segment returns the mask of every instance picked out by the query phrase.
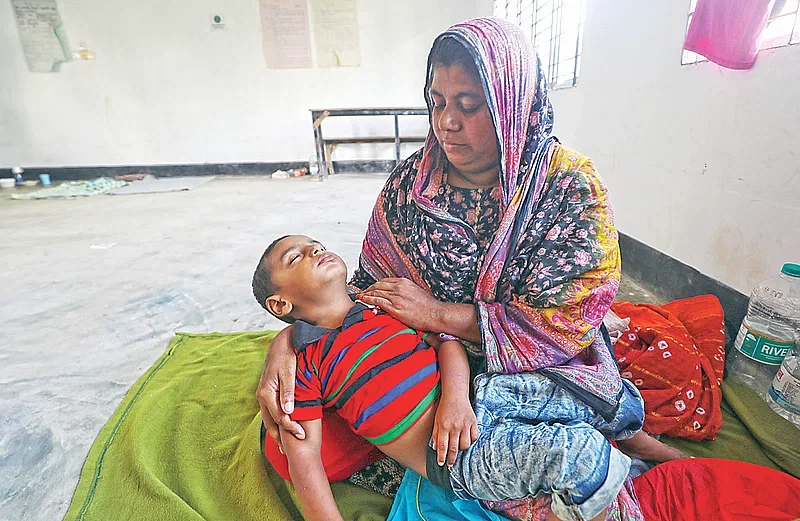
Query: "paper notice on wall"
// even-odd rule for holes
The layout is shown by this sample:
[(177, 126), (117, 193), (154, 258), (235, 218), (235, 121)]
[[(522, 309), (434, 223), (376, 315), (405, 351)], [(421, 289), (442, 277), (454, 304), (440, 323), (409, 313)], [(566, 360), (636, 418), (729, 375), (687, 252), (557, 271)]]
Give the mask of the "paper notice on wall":
[(12, 8), (15, 15), (24, 53), (30, 72), (58, 72), (61, 64), (69, 60), (71, 55), (55, 0), (11, 0)]
[(312, 7), (317, 64), (322, 67), (360, 66), (361, 62), (356, 0), (311, 0)]
[(312, 68), (312, 61), (308, 15), (307, 0), (259, 0), (261, 21), (263, 34), (263, 49), (268, 69)]

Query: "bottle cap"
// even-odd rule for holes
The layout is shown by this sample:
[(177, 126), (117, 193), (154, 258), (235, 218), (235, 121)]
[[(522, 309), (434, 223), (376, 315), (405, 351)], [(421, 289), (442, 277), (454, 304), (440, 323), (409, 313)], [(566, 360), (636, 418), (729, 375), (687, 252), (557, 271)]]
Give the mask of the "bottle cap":
[(800, 278), (800, 264), (791, 263), (787, 263), (783, 265), (781, 272), (782, 273), (795, 278)]

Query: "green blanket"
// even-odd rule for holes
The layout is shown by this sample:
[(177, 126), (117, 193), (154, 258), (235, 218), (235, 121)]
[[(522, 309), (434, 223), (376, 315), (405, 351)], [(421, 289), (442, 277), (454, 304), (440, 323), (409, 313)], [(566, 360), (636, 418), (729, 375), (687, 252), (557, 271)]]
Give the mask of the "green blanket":
[[(265, 468), (260, 449), (260, 417), (255, 390), (263, 365), (265, 351), (275, 332), (193, 335), (178, 334), (164, 354), (133, 386), (100, 434), (90, 450), (65, 521), (182, 520), (266, 520), (275, 521), (302, 520), (293, 491), (273, 470)], [(346, 520), (372, 521), (386, 520), (392, 500), (345, 483), (335, 483), (332, 488)]]
[(683, 439), (669, 438), (661, 438), (664, 442), (692, 456), (724, 458), (748, 462), (784, 471), (800, 479), (800, 433), (796, 427), (772, 411), (762, 399), (753, 391), (726, 378), (722, 383), (723, 397), (722, 410), (723, 418), (722, 426), (715, 441), (691, 442)]
[(12, 194), (11, 198), (23, 200), (63, 198), (68, 198), (92, 196), (105, 194), (130, 184), (125, 181), (120, 181), (110, 178), (98, 178), (92, 181), (77, 181), (65, 182), (59, 185), (29, 193), (17, 194)]
[[(65, 521), (181, 520), (248, 520), (302, 521), (293, 491), (276, 473), (264, 465), (260, 447), (260, 414), (254, 395), (267, 347), (276, 332), (202, 335), (178, 334), (158, 361), (133, 386), (91, 447)], [(753, 393), (725, 382), (724, 422), (717, 441), (700, 443), (666, 440), (691, 455), (737, 459), (783, 469), (797, 476), (800, 470), (800, 440), (794, 427), (770, 411)], [(385, 520), (392, 505), (389, 499), (346, 483), (336, 483), (333, 490), (345, 519), (362, 521)]]

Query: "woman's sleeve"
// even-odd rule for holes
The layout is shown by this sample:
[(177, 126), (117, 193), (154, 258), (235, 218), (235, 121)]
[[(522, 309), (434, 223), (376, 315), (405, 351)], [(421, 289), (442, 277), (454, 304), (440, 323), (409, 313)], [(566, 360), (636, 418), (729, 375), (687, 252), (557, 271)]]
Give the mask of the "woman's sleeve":
[(620, 277), (620, 259), (617, 234), (607, 192), (589, 159), (568, 157), (575, 163), (569, 168), (561, 168), (546, 185), (546, 193), (527, 226), (517, 249), (509, 263), (506, 276), (511, 286), (509, 296), (496, 302), (476, 302), (478, 321), (490, 372), (520, 372), (561, 365), (578, 355), (595, 356), (584, 351), (594, 342), (603, 319), (615, 297)]

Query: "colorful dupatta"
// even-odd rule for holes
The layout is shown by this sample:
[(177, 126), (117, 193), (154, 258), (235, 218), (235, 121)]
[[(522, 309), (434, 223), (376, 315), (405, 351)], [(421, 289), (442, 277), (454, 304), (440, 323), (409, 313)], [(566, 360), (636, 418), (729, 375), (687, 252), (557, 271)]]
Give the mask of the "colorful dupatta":
[[(479, 18), (455, 25), (436, 39), (453, 38), (469, 49), (478, 67), (496, 132), (500, 155), (503, 217), (492, 243), (482, 252), (469, 225), (447, 213), (432, 201), (444, 179), (445, 154), (430, 130), (424, 148), (399, 165), (387, 181), (371, 217), (353, 284), (363, 289), (373, 281), (388, 277), (407, 277), (442, 301), (476, 303), (483, 340), (479, 348), (486, 357), (488, 371), (513, 373), (540, 369), (607, 417), (615, 413), (622, 388), (619, 373), (609, 346), (597, 332), (616, 293), (621, 272), (616, 230), (605, 189), (590, 160), (559, 145), (552, 136), (553, 112), (540, 62), (520, 29), (508, 22), (492, 18)], [(433, 72), (429, 56), (426, 99)]]

